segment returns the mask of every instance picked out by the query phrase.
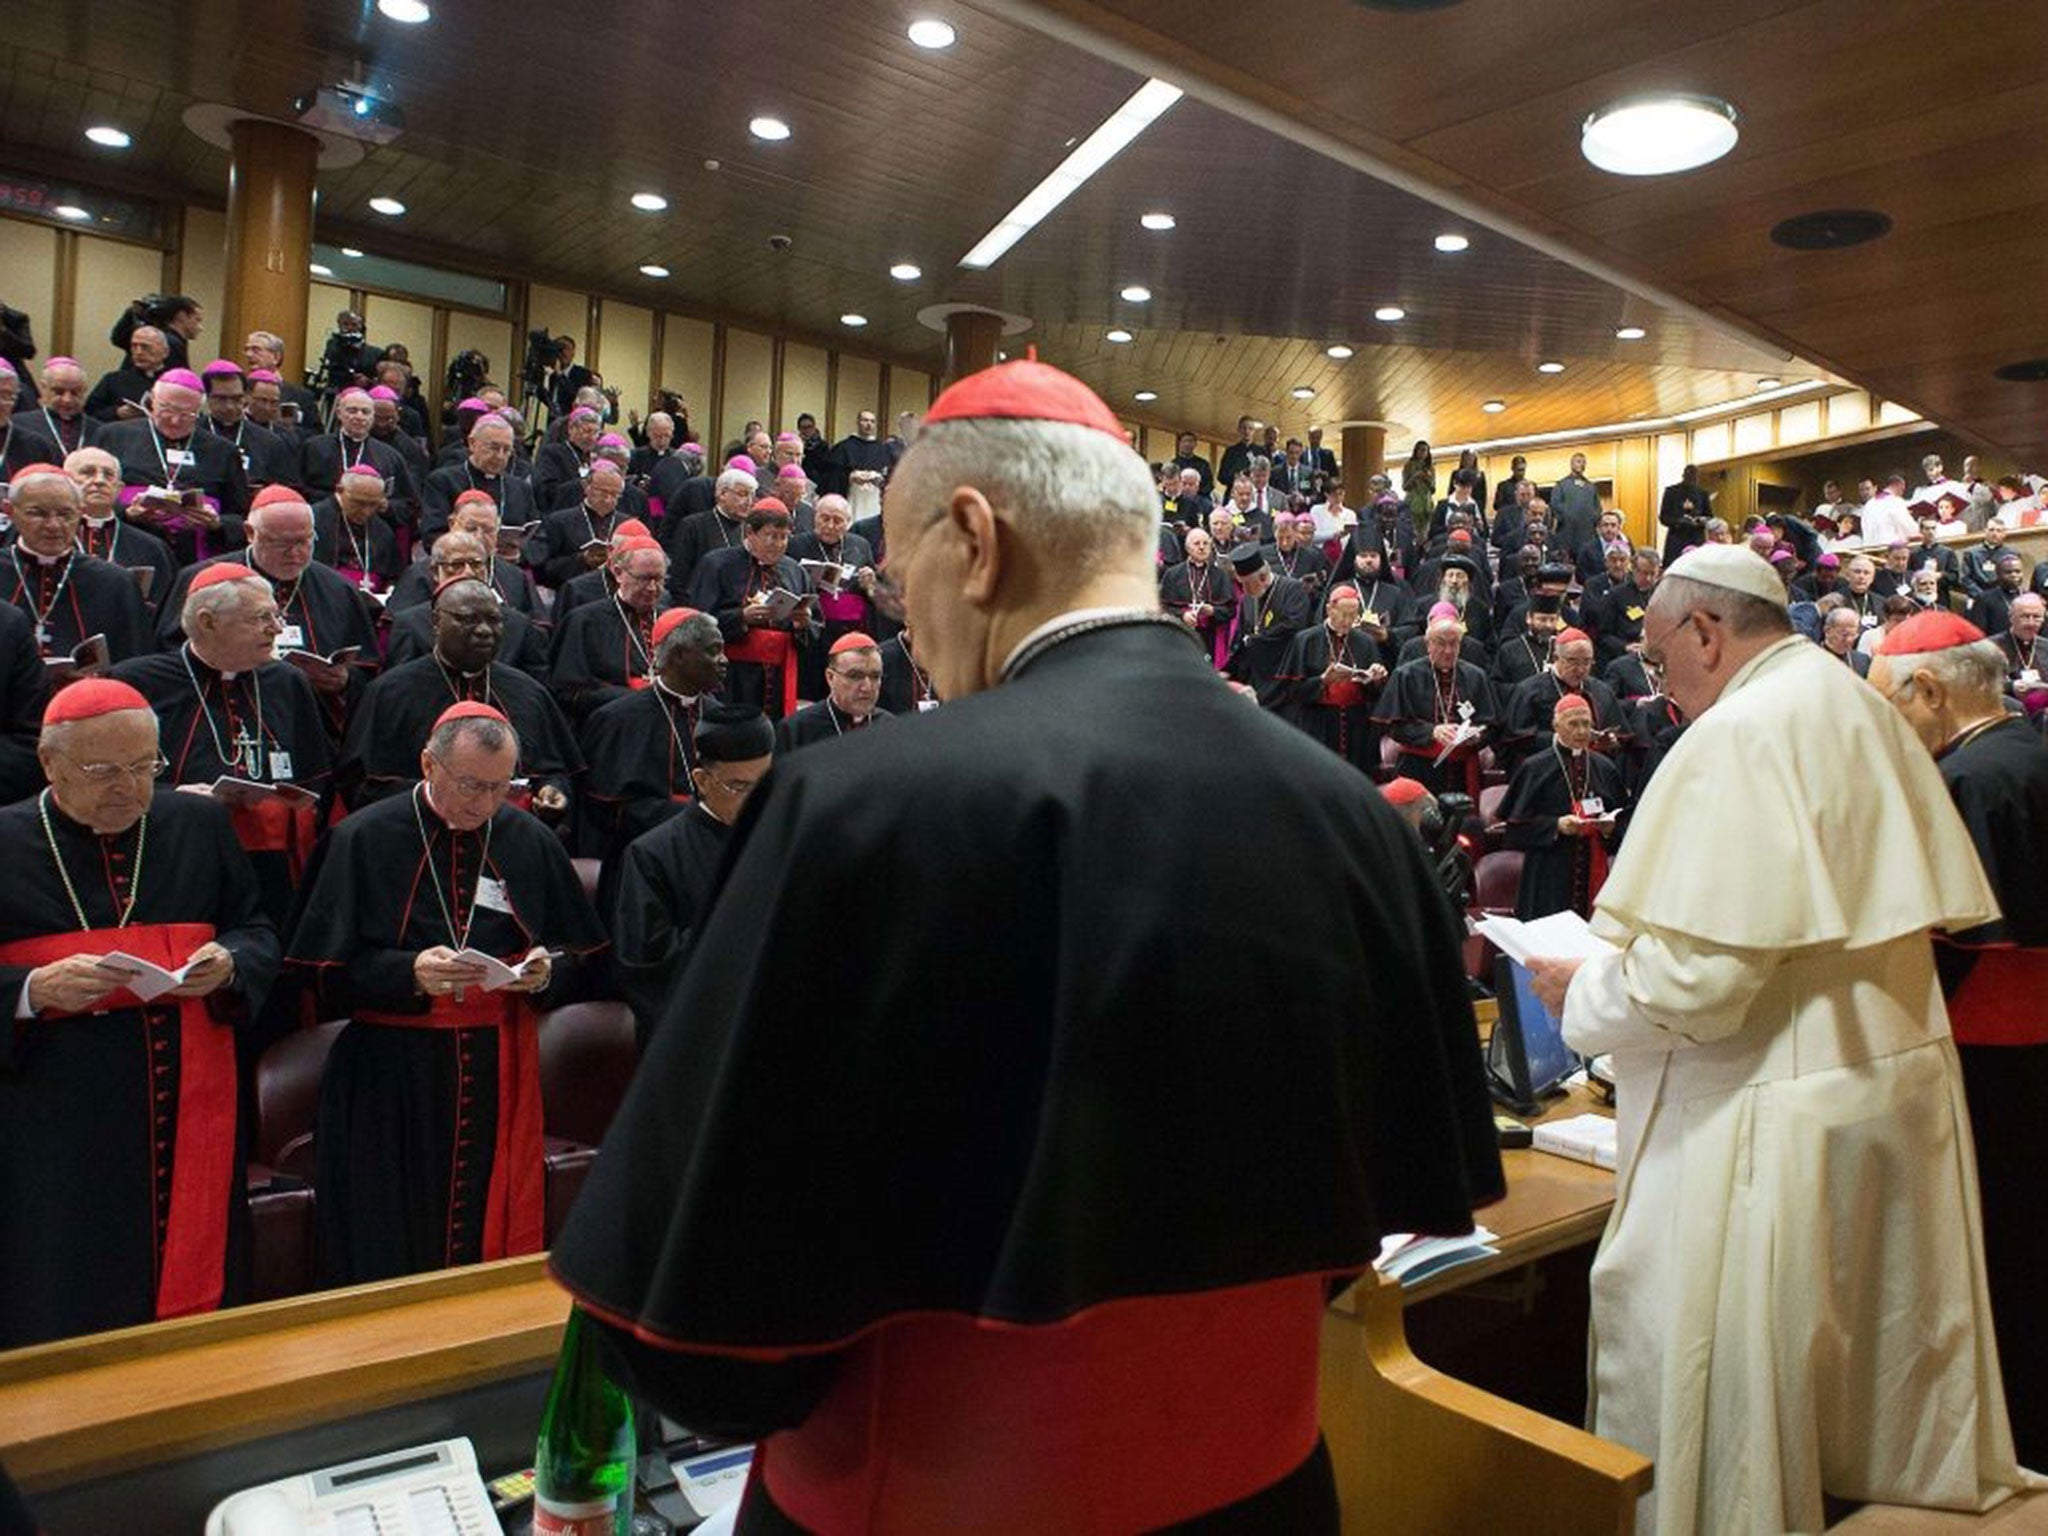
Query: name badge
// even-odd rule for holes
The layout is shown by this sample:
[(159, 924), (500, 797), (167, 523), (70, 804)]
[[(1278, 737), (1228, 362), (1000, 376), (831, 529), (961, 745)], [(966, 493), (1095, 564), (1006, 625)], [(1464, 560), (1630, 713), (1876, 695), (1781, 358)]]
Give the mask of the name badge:
[(474, 901), (477, 906), (509, 915), (513, 912), (503, 882), (499, 879), (482, 875), (478, 881)]
[(2015, 682), (2020, 686), (2031, 687), (2039, 686), (2041, 682), (2041, 674), (2037, 669), (2029, 668), (2019, 672)]
[(287, 782), (293, 778), (293, 769), (290, 755), (287, 751), (273, 750), (268, 754), (272, 782)]
[(1601, 797), (1589, 796), (1581, 802), (1580, 815), (1587, 818), (1597, 818), (1604, 814), (1604, 803)]
[(174, 448), (165, 450), (165, 458), (167, 463), (180, 466), (188, 465), (195, 462), (195, 457), (189, 450)]
[(277, 642), (278, 646), (285, 648), (300, 648), (304, 644), (301, 626), (290, 624), (282, 626)]
[(1360, 621), (1363, 625), (1379, 627), (1383, 624), (1380, 614), (1376, 610), (1367, 609), (1361, 614)]
[(1868, 629), (1876, 627), (1881, 621), (1876, 614), (1866, 612), (1860, 616), (1861, 628)]
[(917, 702), (918, 712), (928, 712), (939, 707), (939, 701), (935, 699), (924, 699)]
[(1624, 617), (1631, 622), (1640, 621), (1644, 616), (1645, 610), (1638, 606), (1630, 606), (1624, 610)]

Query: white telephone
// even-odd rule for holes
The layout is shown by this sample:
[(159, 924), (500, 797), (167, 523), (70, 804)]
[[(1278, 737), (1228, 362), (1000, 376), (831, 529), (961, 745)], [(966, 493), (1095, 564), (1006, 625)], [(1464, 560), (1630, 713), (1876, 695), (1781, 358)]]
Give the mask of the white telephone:
[(465, 1437), (403, 1450), (295, 1476), (230, 1496), (210, 1512), (204, 1536), (497, 1536), (501, 1528), (478, 1472), (473, 1447)]

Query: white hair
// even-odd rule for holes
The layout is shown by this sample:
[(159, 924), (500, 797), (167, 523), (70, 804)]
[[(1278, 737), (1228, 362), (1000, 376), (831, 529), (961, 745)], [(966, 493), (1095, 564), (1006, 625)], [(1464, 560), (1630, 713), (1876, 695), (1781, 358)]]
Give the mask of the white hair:
[(759, 490), (759, 481), (757, 476), (750, 471), (727, 469), (719, 474), (715, 483), (715, 492), (723, 492), (730, 489), (743, 487), (756, 494)]
[(918, 516), (929, 518), (954, 487), (971, 486), (1034, 540), (1080, 555), (1084, 559), (1155, 551), (1159, 496), (1148, 465), (1127, 443), (1099, 429), (1063, 422), (980, 418), (926, 422), (900, 461), (891, 495), (919, 507)]
[(1995, 642), (1988, 639), (1964, 645), (1929, 651), (1901, 653), (1886, 652), (1894, 695), (1920, 671), (1931, 673), (1945, 691), (1966, 699), (1987, 703), (1997, 700), (2005, 687), (2007, 659)]
[(180, 626), (188, 636), (196, 632), (199, 617), (210, 615), (218, 619), (231, 610), (237, 610), (245, 601), (253, 602), (268, 594), (270, 584), (260, 578), (217, 582), (197, 591), (189, 590), (180, 611)]
[(20, 476), (11, 485), (0, 487), (0, 502), (12, 505), (18, 502), (23, 491), (44, 484), (56, 484), (64, 487), (72, 508), (82, 505), (82, 492), (78, 484), (60, 469), (54, 468)]

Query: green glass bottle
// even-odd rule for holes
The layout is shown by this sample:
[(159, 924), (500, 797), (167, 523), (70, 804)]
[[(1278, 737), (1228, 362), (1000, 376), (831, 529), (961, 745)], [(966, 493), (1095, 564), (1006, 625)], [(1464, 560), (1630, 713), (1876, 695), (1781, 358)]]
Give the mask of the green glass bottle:
[(571, 1310), (542, 1419), (536, 1452), (533, 1536), (629, 1536), (632, 1524), (635, 1439), (633, 1411), (628, 1396), (605, 1376), (588, 1323), (579, 1308)]

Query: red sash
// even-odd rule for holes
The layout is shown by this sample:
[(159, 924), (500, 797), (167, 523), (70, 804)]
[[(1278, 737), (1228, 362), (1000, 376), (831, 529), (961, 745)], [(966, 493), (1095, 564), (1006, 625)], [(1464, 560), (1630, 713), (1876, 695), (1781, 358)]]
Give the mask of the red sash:
[(780, 670), (783, 696), (783, 716), (793, 714), (798, 707), (797, 676), (793, 660), (794, 642), (788, 632), (766, 627), (749, 629), (742, 641), (726, 643), (725, 653), (729, 661), (740, 661)]
[(1958, 951), (1975, 957), (1968, 974), (1947, 1004), (1953, 1036), (1959, 1044), (1978, 1046), (2027, 1046), (2048, 1044), (2048, 949), (2007, 946), (1980, 947), (1954, 946)]
[(1368, 701), (1364, 686), (1351, 678), (1323, 686), (1320, 701), (1323, 705), (1334, 708), (1350, 708), (1364, 705)]
[[(1481, 742), (1469, 741), (1454, 750), (1445, 760), (1444, 767), (1459, 767), (1465, 780), (1465, 792), (1477, 804), (1483, 785), (1483, 776), (1480, 758)], [(1442, 749), (1438, 743), (1433, 742), (1425, 747), (1415, 747), (1397, 743), (1398, 752), (1404, 756), (1423, 759), (1432, 764)]]
[(524, 994), (484, 991), (477, 987), (460, 1001), (451, 995), (433, 998), (428, 1012), (413, 1015), (362, 1010), (354, 1016), (366, 1024), (415, 1029), (495, 1028), (498, 1042), (498, 1102), (493, 1162), (487, 1193), (481, 1257), (488, 1260), (539, 1252), (544, 1245), (545, 1183), (542, 1107), (538, 1066), (537, 1017)]
[(230, 805), (230, 817), (239, 843), (247, 852), (280, 853), (286, 855), (291, 885), (297, 887), (318, 834), (317, 807), (295, 805), (272, 795), (246, 805)]
[[(177, 1009), (179, 1016), (179, 1090), (173, 1148), (170, 1203), (159, 1267), (155, 1316), (162, 1320), (217, 1309), (222, 1300), (238, 1096), (233, 1029), (213, 1018), (203, 998), (165, 998), (146, 1006), (124, 989), (113, 992), (85, 1014), (46, 1013), (43, 1018), (88, 1018), (145, 1006)], [(173, 970), (216, 935), (212, 924), (168, 923), (56, 933), (0, 943), (0, 964), (39, 967), (71, 956), (124, 951)]]
[[(1596, 830), (1593, 835), (1585, 840), (1590, 844), (1590, 859), (1587, 890), (1588, 914), (1592, 903), (1603, 886), (1608, 873), (1610, 860), (1604, 839)], [(1585, 816), (1579, 800), (1573, 799), (1572, 804), (1572, 814), (1581, 818)]]

